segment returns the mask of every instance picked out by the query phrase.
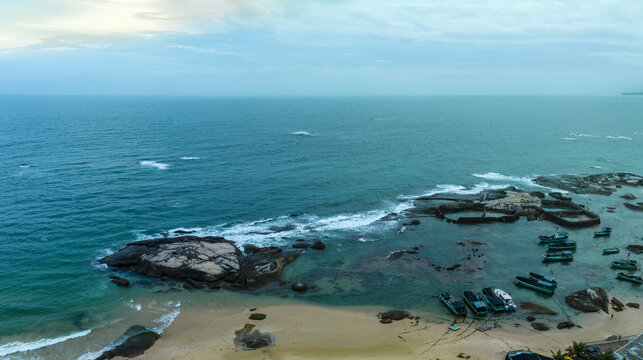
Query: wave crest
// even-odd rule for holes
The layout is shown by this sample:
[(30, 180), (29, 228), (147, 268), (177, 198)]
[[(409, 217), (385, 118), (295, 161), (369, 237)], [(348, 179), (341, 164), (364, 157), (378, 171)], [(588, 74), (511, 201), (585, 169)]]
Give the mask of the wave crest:
[(142, 166), (151, 167), (161, 170), (165, 170), (168, 169), (170, 165), (169, 164), (161, 163), (154, 161), (141, 161), (138, 163)]
[(290, 134), (290, 135), (303, 136), (312, 136), (309, 132), (305, 131), (296, 131), (291, 133)]
[(93, 330), (89, 329), (89, 330), (82, 331), (68, 335), (55, 338), (48, 338), (42, 339), (32, 342), (25, 343), (18, 341), (13, 342), (5, 344), (0, 346), (0, 356), (4, 356), (15, 353), (21, 352), (25, 352), (30, 351), (60, 343), (68, 340), (88, 335)]

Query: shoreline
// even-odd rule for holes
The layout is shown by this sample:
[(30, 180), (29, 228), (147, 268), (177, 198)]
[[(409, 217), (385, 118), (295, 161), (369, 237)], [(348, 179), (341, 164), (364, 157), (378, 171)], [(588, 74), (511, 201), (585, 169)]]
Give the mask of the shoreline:
[[(262, 359), (266, 358), (285, 359), (302, 359), (306, 358), (325, 359), (388, 359), (392, 358), (415, 359), (457, 359), (460, 352), (472, 359), (502, 359), (509, 350), (527, 349), (549, 356), (551, 350), (563, 349), (575, 341), (587, 342), (603, 340), (611, 336), (624, 336), (637, 335), (643, 332), (643, 311), (630, 308), (620, 312), (580, 314), (575, 320), (583, 327), (558, 330), (555, 325), (561, 318), (536, 314), (537, 319), (546, 323), (552, 328), (547, 331), (536, 331), (528, 324), (520, 310), (514, 315), (493, 317), (491, 321), (467, 319), (458, 325), (462, 328), (457, 331), (448, 330), (452, 317), (423, 316), (417, 326), (414, 320), (405, 319), (382, 325), (376, 316), (378, 312), (388, 310), (380, 307), (335, 307), (294, 303), (261, 307), (254, 311), (268, 315), (265, 320), (255, 321), (247, 319), (250, 313), (249, 308), (233, 307), (210, 309), (186, 308), (165, 331), (160, 340), (137, 359)], [(255, 324), (257, 330), (271, 332), (276, 339), (275, 346), (248, 351), (234, 346), (235, 331), (241, 329), (247, 323)], [(491, 328), (483, 333), (475, 328), (483, 325)]]

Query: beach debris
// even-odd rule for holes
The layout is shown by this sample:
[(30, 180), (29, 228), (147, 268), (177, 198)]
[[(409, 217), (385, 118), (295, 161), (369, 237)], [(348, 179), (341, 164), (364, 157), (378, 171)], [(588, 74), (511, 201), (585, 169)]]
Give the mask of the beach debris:
[(605, 290), (599, 287), (595, 287), (577, 291), (565, 297), (565, 301), (570, 307), (583, 312), (596, 312), (602, 310), (606, 313), (609, 313), (609, 297), (605, 291)]
[(261, 313), (254, 313), (249, 316), (250, 321), (251, 320), (264, 320), (266, 317), (266, 315)]
[(626, 306), (630, 307), (631, 308), (639, 309), (640, 306), (639, 303), (629, 302), (625, 304), (627, 305)]
[(642, 254), (643, 252), (643, 245), (633, 244), (626, 246), (626, 248), (627, 250), (635, 254)]
[(308, 288), (307, 284), (302, 282), (296, 282), (291, 286), (294, 291), (301, 292), (305, 292)]
[(324, 242), (320, 241), (317, 241), (311, 245), (311, 248), (317, 250), (322, 250), (326, 248), (326, 244)]
[(270, 347), (275, 345), (275, 338), (273, 334), (269, 332), (263, 332), (263, 333), (258, 330), (253, 330), (256, 326), (252, 324), (245, 324), (243, 328), (235, 331), (235, 337), (233, 341), (235, 346), (242, 346), (244, 350), (253, 350), (261, 348)]
[(252, 290), (271, 282), (280, 280), (283, 267), (295, 260), (302, 252), (297, 250), (286, 251), (274, 246), (261, 248), (251, 245), (244, 247), (247, 256), (241, 252), (233, 242), (220, 237), (200, 237), (189, 235), (171, 238), (161, 238), (131, 242), (117, 252), (98, 261), (112, 267), (135, 271), (140, 274), (155, 278), (165, 277), (184, 282), (185, 289), (209, 287), (213, 289), (224, 288), (235, 290), (247, 289)]
[(576, 326), (573, 322), (567, 321), (562, 321), (564, 322), (559, 322), (557, 325), (557, 329), (564, 329), (571, 328), (575, 326)]
[(549, 326), (543, 323), (539, 322), (532, 322), (531, 325), (535, 330), (540, 331), (547, 331), (550, 329)]
[(95, 360), (108, 360), (117, 357), (121, 357), (132, 358), (141, 355), (155, 343), (160, 338), (159, 334), (148, 329), (142, 326), (133, 326), (126, 331), (124, 336), (127, 337), (127, 340), (113, 349), (106, 351), (99, 357)]
[(119, 286), (124, 287), (128, 287), (130, 284), (129, 280), (122, 278), (116, 275), (110, 275), (109, 277), (113, 283), (117, 284)]
[(559, 313), (558, 312), (546, 306), (532, 302), (528, 301), (523, 301), (521, 302), (520, 303), (520, 308), (526, 311), (528, 315), (529, 314), (537, 314), (556, 315)]

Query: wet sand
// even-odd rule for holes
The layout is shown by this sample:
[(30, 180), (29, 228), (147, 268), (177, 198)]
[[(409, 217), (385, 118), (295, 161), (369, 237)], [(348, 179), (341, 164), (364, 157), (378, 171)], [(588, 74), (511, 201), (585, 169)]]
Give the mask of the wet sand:
[[(250, 313), (247, 308), (208, 309), (185, 309), (154, 346), (136, 359), (338, 359), (457, 359), (460, 352), (472, 359), (502, 359), (507, 351), (527, 348), (546, 355), (550, 354), (550, 350), (563, 349), (575, 340), (590, 341), (601, 340), (613, 335), (627, 336), (641, 333), (643, 329), (643, 310), (627, 308), (621, 312), (581, 314), (573, 320), (583, 328), (557, 330), (556, 325), (562, 318), (536, 314), (537, 321), (545, 322), (552, 329), (543, 332), (535, 331), (520, 312), (516, 315), (496, 316), (485, 324), (483, 320), (467, 321), (457, 324), (462, 328), (458, 331), (447, 330), (453, 319), (444, 313), (444, 317), (426, 316), (416, 325), (415, 321), (406, 319), (387, 324), (380, 324), (376, 314), (383, 308), (363, 307), (340, 308), (298, 304), (268, 306), (255, 310), (268, 316), (262, 321), (247, 320)], [(274, 333), (276, 346), (246, 352), (233, 344), (235, 330), (241, 329), (246, 323), (256, 324), (256, 330)], [(483, 325), (491, 328), (483, 333), (475, 329)]]

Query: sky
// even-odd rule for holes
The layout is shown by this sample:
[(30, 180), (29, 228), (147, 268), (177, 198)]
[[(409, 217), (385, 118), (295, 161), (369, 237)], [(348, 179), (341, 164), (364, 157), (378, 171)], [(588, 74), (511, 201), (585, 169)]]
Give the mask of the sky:
[(424, 1), (332, 0), (0, 0), (0, 94), (174, 95), (237, 96), (450, 95), (608, 95), (631, 91), (643, 91), (643, 1), (639, 0), (521, 0), (428, 0)]

